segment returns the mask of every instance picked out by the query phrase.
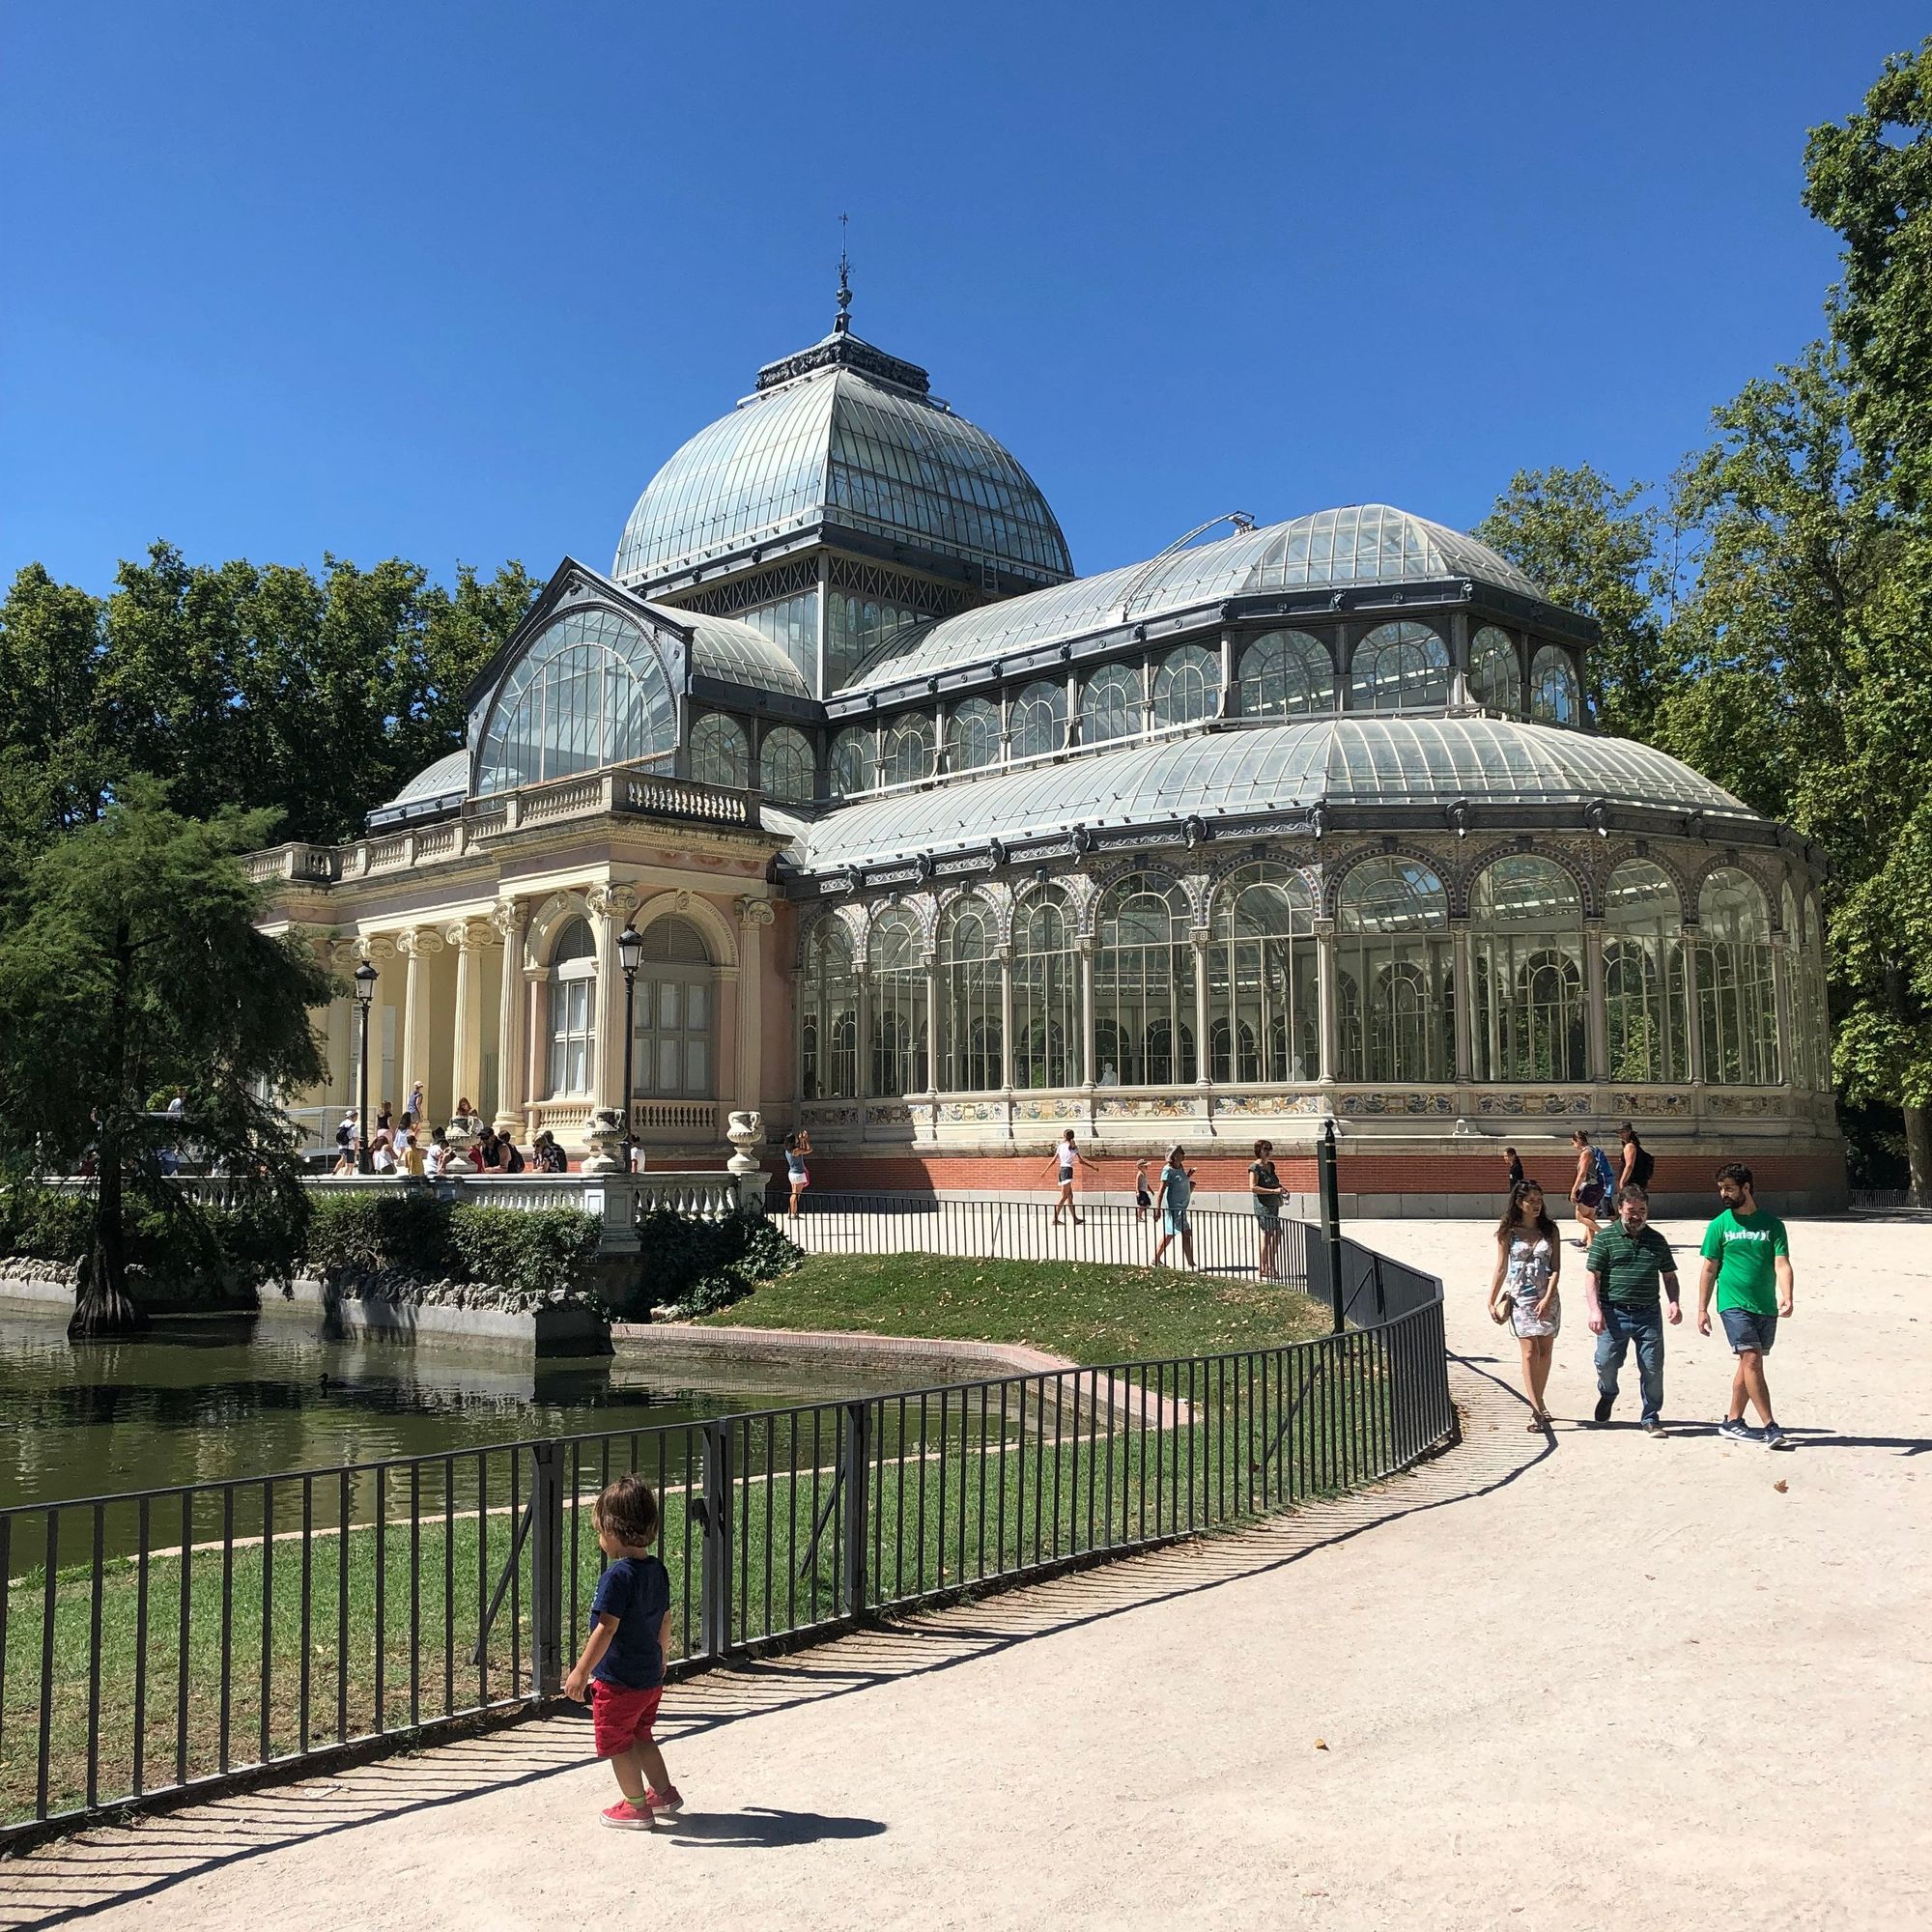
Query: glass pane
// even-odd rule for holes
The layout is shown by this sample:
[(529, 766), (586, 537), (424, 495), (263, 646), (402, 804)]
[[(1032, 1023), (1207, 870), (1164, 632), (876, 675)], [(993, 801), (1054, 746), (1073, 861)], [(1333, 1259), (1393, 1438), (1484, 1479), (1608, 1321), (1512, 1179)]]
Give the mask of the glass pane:
[(709, 987), (703, 984), (695, 984), (685, 988), (686, 1025), (691, 1031), (699, 1032), (709, 1027)]
[(680, 1017), (680, 987), (675, 981), (664, 981), (657, 984), (658, 1026), (665, 1030), (675, 1030), (682, 1024)]
[(658, 1045), (658, 1091), (666, 1094), (680, 1091), (680, 1042), (673, 1038), (661, 1038)]
[(685, 1050), (685, 1065), (688, 1092), (698, 1094), (708, 1094), (710, 1087), (708, 1060), (708, 1042), (701, 1038), (687, 1039)]

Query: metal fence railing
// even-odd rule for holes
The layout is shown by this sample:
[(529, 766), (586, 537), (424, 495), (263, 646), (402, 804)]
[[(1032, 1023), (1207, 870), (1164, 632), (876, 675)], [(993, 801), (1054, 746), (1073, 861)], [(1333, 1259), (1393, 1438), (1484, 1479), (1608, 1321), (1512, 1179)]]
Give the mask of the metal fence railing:
[[(672, 1580), (673, 1662), (688, 1670), (770, 1640), (802, 1640), (880, 1612), (1232, 1524), (1388, 1476), (1451, 1438), (1439, 1284), (1344, 1241), (1345, 1303), (1359, 1325), (1309, 1342), (1206, 1356), (1082, 1367), (741, 1414), (696, 1423), (504, 1445), (0, 1511), (0, 1847), (164, 1794), (202, 1793), (551, 1703), (582, 1632), (601, 1566), (590, 1505), (615, 1473), (641, 1470), (662, 1497), (661, 1551)], [(1295, 1253), (1324, 1286), (1327, 1248), (1294, 1228)]]

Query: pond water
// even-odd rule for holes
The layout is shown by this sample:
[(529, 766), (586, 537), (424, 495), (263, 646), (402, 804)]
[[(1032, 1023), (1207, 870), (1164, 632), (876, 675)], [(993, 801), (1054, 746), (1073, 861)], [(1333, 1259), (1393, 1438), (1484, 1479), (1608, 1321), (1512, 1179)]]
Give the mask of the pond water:
[(809, 1373), (722, 1362), (714, 1373), (681, 1364), (675, 1371), (620, 1358), (547, 1359), (442, 1352), (380, 1341), (329, 1341), (298, 1324), (250, 1317), (170, 1319), (141, 1338), (71, 1347), (59, 1317), (0, 1316), (0, 1508), (411, 1456), (533, 1437), (663, 1427), (742, 1410), (827, 1401), (904, 1385), (906, 1371)]

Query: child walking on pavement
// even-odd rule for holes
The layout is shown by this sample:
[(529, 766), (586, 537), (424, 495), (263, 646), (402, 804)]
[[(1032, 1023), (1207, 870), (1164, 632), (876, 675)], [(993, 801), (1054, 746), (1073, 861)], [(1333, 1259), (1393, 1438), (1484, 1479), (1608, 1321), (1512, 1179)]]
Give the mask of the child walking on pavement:
[(610, 1563), (599, 1581), (592, 1605), (593, 1631), (562, 1688), (568, 1697), (591, 1701), (596, 1756), (611, 1761), (620, 1788), (620, 1801), (602, 1811), (602, 1823), (616, 1829), (651, 1831), (657, 1814), (677, 1812), (683, 1806), (652, 1734), (662, 1695), (670, 1621), (668, 1574), (651, 1548), (659, 1532), (660, 1511), (654, 1492), (639, 1475), (620, 1477), (604, 1490), (593, 1508), (598, 1543)]

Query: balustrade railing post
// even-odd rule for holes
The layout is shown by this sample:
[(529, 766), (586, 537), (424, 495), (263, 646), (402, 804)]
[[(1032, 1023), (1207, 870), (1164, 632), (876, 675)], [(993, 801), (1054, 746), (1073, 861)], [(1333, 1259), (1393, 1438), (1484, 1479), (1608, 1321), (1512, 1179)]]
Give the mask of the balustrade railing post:
[(702, 1441), (703, 1532), (700, 1548), (700, 1634), (702, 1655), (712, 1660), (723, 1660), (729, 1648), (732, 1617), (731, 1510), (733, 1490), (729, 1419), (705, 1423)]
[(562, 1494), (563, 1449), (559, 1441), (546, 1440), (530, 1444), (532, 1461), (530, 1556), (530, 1583), (532, 1610), (530, 1696), (539, 1701), (556, 1696), (561, 1690), (565, 1637), (562, 1628), (563, 1578)]
[(867, 1562), (869, 1513), (867, 1481), (871, 1439), (871, 1403), (858, 1400), (844, 1405), (839, 1475), (844, 1490), (844, 1533), (841, 1571), (841, 1613), (850, 1619), (862, 1616), (867, 1607), (868, 1588)]

